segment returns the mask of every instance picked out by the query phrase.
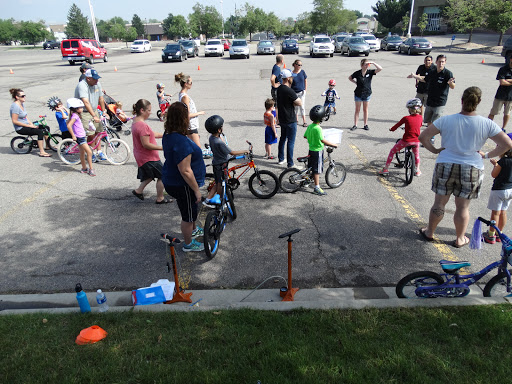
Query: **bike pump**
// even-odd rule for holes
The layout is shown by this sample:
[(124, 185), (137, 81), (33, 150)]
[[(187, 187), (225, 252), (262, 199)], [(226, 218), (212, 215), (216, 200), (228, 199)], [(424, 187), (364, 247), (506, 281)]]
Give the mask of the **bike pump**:
[(280, 292), (280, 296), (283, 297), (283, 301), (294, 301), (294, 297), (295, 293), (300, 289), (298, 288), (293, 288), (292, 285), (292, 244), (293, 240), (292, 239), (292, 235), (299, 232), (302, 229), (298, 228), (292, 231), (279, 235), (279, 238), (283, 238), (288, 237), (287, 241), (288, 243), (288, 287), (281, 288)]
[[(179, 280), (176, 263), (176, 258), (174, 246), (174, 243), (179, 244), (180, 240), (171, 236), (167, 234), (161, 234), (164, 241), (168, 242), (169, 245), (172, 264), (172, 268), (174, 273), (174, 277), (175, 285), (174, 294), (172, 300), (165, 301), (164, 304), (170, 304), (178, 302), (184, 302), (191, 303), (192, 301), (191, 299), (192, 293), (185, 293), (180, 287)], [(170, 272), (171, 266), (169, 262), (167, 262), (168, 272)]]

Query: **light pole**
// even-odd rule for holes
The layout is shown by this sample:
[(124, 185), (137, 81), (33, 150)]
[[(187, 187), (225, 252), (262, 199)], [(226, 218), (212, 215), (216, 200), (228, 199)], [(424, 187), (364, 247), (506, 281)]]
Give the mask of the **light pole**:
[(97, 29), (96, 25), (95, 18), (92, 5), (90, 0), (88, 0), (89, 4), (91, 16), (91, 21), (93, 28), (93, 30), (95, 37), (96, 40), (99, 41), (99, 38)]
[(411, 37), (411, 29), (413, 18), (414, 0), (411, 1), (410, 17), (408, 29), (408, 37)]
[(224, 38), (224, 26), (223, 9), (223, 0), (220, 0), (221, 8), (222, 25), (222, 38)]

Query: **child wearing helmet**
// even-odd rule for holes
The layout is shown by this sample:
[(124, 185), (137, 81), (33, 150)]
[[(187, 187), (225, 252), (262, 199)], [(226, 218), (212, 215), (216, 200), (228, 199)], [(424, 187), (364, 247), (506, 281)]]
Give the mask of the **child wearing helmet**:
[(336, 148), (336, 145), (324, 139), (322, 129), (320, 125), (325, 115), (325, 106), (317, 105), (310, 110), (309, 116), (313, 123), (308, 126), (303, 137), (307, 139), (309, 147), (308, 167), (312, 168), (314, 181), (315, 185), (314, 189), (314, 193), (321, 196), (326, 194), (319, 185), (320, 176), (323, 172), (323, 150), (325, 145)]
[(414, 145), (413, 152), (415, 157), (416, 167), (416, 176), (420, 176), (421, 174), (419, 166), (420, 164), (419, 149), (419, 141), (418, 137), (421, 132), (421, 127), (423, 122), (423, 118), (421, 112), (422, 103), (418, 97), (410, 100), (405, 104), (409, 112), (409, 116), (405, 116), (396, 124), (390, 128), (390, 131), (394, 131), (400, 126), (405, 124), (405, 131), (402, 139), (397, 142), (390, 151), (385, 166), (378, 174), (385, 176), (389, 174), (388, 168), (395, 154), (395, 153), (408, 146)]
[[(81, 164), (82, 166), (81, 173), (90, 175), (91, 176), (97, 176), (92, 168), (92, 152), (87, 142), (87, 137), (86, 132), (82, 124), (81, 117), (84, 107), (84, 103), (79, 98), (71, 98), (67, 100), (67, 105), (70, 111), (70, 116), (67, 123), (67, 127), (72, 139), (78, 143), (79, 147)], [(87, 155), (87, 159), (85, 159), (85, 155)]]
[(59, 129), (61, 132), (62, 139), (71, 139), (72, 137), (67, 127), (67, 120), (69, 116), (69, 112), (58, 97), (52, 97), (48, 102), (48, 106), (51, 110), (55, 112), (55, 116), (57, 121), (59, 125)]
[(336, 82), (334, 79), (330, 79), (328, 83), (328, 89), (323, 93), (320, 95), (326, 97), (324, 104), (326, 108), (330, 106), (333, 110), (333, 114), (335, 115), (336, 114), (336, 110), (335, 99), (341, 99), (338, 95), (336, 89), (335, 91)]
[[(172, 95), (167, 95), (165, 92), (165, 84), (161, 83), (156, 84), (157, 92), (158, 93), (156, 93), (160, 110), (163, 116), (170, 103)], [(160, 121), (163, 121), (163, 118), (160, 118)]]

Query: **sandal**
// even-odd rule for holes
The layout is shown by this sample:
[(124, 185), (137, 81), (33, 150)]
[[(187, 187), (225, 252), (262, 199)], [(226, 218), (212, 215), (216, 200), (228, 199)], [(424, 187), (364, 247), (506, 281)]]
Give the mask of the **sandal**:
[(155, 204), (166, 204), (172, 202), (172, 200), (169, 200), (164, 198), (163, 200), (159, 201), (155, 201)]
[(52, 155), (47, 153), (41, 154), (40, 152), (39, 157), (51, 157)]
[(307, 127), (308, 126), (307, 123), (303, 123), (302, 125), (303, 127)]
[(454, 241), (450, 243), (453, 247), (457, 248), (461, 248), (469, 244), (470, 242), (470, 240), (465, 236), (464, 240), (465, 240), (463, 244), (457, 244), (457, 240), (454, 240)]
[(144, 200), (144, 198), (143, 194), (140, 194), (138, 193), (134, 190), (132, 190), (132, 194), (138, 198), (138, 199), (143, 200)]
[(425, 232), (426, 232), (426, 228), (421, 228), (420, 230), (419, 228), (419, 233), (422, 237), (425, 240), (430, 242), (434, 241), (434, 238), (432, 237), (428, 237)]

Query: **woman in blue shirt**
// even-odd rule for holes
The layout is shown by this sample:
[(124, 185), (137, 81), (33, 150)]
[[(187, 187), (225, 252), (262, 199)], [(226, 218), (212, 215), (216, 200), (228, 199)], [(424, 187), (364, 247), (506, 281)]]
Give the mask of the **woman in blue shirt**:
[(296, 106), (297, 124), (298, 126), (298, 122), (299, 110), (303, 120), (303, 127), (307, 127), (306, 119), (305, 106), (305, 99), (307, 87), (307, 76), (305, 72), (302, 68), (302, 61), (297, 59), (293, 64), (293, 81), (291, 87), (296, 93), (298, 98), (301, 100), (302, 104), (301, 106)]

